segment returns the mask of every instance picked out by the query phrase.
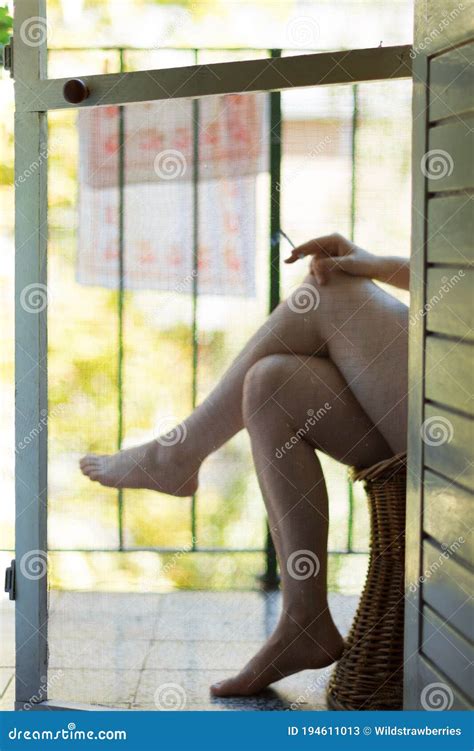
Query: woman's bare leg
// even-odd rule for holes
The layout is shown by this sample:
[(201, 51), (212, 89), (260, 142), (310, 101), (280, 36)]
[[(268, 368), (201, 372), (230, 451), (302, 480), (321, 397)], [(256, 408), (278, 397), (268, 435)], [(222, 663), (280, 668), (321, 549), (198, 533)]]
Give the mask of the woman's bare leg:
[(327, 286), (318, 287), (312, 276), (308, 276), (289, 298), (278, 307), (251, 339), (204, 402), (177, 428), (174, 435), (160, 437), (144, 445), (109, 456), (88, 455), (81, 460), (81, 470), (92, 479), (113, 487), (151, 488), (174, 495), (186, 496), (195, 492), (200, 463), (243, 427), (242, 398), (245, 377), (252, 366), (261, 359), (274, 354), (294, 354), (303, 357), (318, 355), (331, 357), (359, 402), (395, 453), (404, 449), (406, 428), (407, 308), (369, 280), (334, 271)]
[(328, 517), (328, 498), (320, 463), (313, 449), (319, 448), (343, 463), (367, 466), (392, 455), (392, 450), (362, 409), (334, 364), (326, 358), (302, 358), (289, 355), (274, 355), (260, 360), (246, 375), (244, 390), (244, 419), (251, 438), (253, 455), (270, 522), (271, 531), (279, 559), (283, 596), (282, 614), (276, 630), (265, 645), (237, 676), (213, 686), (212, 693), (220, 696), (253, 694), (285, 676), (301, 670), (327, 666), (340, 656), (344, 644), (328, 610), (326, 580)]

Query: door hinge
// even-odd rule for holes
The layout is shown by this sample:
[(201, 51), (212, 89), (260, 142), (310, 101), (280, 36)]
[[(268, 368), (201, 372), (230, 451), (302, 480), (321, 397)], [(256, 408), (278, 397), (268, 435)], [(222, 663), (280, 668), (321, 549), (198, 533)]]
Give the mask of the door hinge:
[(5, 70), (10, 72), (10, 77), (13, 77), (13, 37), (10, 37), (9, 43), (3, 46), (2, 55), (2, 59), (1, 61)]
[(10, 566), (6, 569), (5, 574), (5, 590), (9, 595), (9, 600), (15, 600), (16, 594), (16, 579), (15, 564), (15, 560), (12, 560)]

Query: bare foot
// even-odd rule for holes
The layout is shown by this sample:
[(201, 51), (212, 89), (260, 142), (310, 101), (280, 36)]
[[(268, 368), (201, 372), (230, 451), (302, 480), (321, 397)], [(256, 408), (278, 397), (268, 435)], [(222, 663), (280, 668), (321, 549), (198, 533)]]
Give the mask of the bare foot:
[(181, 445), (166, 445), (166, 437), (127, 450), (123, 450), (111, 455), (88, 454), (80, 460), (80, 466), (83, 474), (107, 487), (150, 489), (176, 496), (184, 497), (192, 495), (196, 492), (198, 485), (199, 462), (193, 463), (185, 456)]
[(304, 629), (286, 616), (283, 616), (274, 633), (262, 648), (236, 676), (211, 686), (211, 694), (221, 697), (241, 695), (248, 696), (260, 692), (270, 684), (292, 674), (308, 669), (317, 669), (325, 667), (337, 660), (342, 654), (344, 642), (328, 611), (327, 616), (320, 616), (314, 624)]

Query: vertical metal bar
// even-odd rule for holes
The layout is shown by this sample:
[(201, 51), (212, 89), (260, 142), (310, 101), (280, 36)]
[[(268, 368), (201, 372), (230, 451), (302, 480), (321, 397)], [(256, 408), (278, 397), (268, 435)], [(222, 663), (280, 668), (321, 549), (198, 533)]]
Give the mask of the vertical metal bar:
[[(15, 117), (15, 395), (15, 516), (16, 578), (15, 633), (16, 640), (15, 707), (20, 710), (28, 703), (47, 699), (47, 471), (48, 467), (47, 444), (47, 193), (47, 116), (45, 112), (32, 113), (17, 113)], [(14, 10), (15, 57), (14, 61), (15, 99), (23, 97), (33, 83), (46, 77), (46, 0), (16, 0)]]
[[(124, 321), (125, 259), (124, 255), (125, 249), (125, 226), (124, 222), (125, 200), (124, 190), (125, 180), (125, 112), (124, 107), (120, 105), (118, 115), (118, 170), (119, 192), (119, 209), (118, 214), (119, 228), (119, 240), (118, 244), (119, 256), (119, 276), (117, 301), (118, 307), (118, 350), (117, 373), (117, 406), (118, 410), (117, 433), (117, 447), (119, 451), (122, 447), (124, 432), (124, 401), (123, 396), (124, 374)], [(117, 492), (118, 512), (118, 526), (119, 550), (123, 550), (124, 542), (123, 517), (123, 489), (119, 488)], [(118, 51), (120, 72), (123, 73), (125, 69), (124, 60), (124, 51), (121, 47)]]
[[(356, 84), (352, 86), (352, 114), (351, 137), (351, 195), (350, 218), (350, 239), (354, 242), (355, 236), (356, 206), (356, 155), (358, 116), (358, 86)], [(348, 483), (348, 524), (347, 547), (348, 552), (353, 552), (353, 535), (354, 513), (354, 495), (352, 482), (349, 478)]]
[[(281, 112), (281, 91), (271, 91), (270, 96), (270, 238), (269, 261), (270, 278), (269, 297), (269, 312), (273, 311), (280, 301), (280, 237), (279, 233), (281, 217), (280, 189), (281, 177), (281, 137), (282, 133)], [(279, 580), (277, 569), (277, 558), (271, 534), (267, 522), (266, 533), (266, 569), (262, 581), (264, 588), (269, 590), (278, 588)], [(271, 49), (270, 58), (277, 58), (281, 56), (281, 49)]]
[(358, 85), (354, 84), (352, 87), (352, 114), (351, 137), (351, 196), (350, 219), (350, 240), (354, 242), (355, 232), (356, 204), (356, 144), (358, 120), (359, 115), (358, 102)]
[[(281, 118), (281, 91), (272, 91), (270, 95), (270, 259), (270, 278), (269, 311), (273, 311), (280, 301), (280, 237), (279, 232), (281, 219), (280, 215), (281, 209), (280, 199), (281, 181), (281, 137), (282, 133)], [(281, 57), (281, 50), (271, 49), (271, 58)]]
[(349, 506), (348, 515), (348, 527), (347, 548), (347, 552), (353, 552), (353, 534), (354, 512), (354, 492), (352, 480), (348, 479), (348, 508)]
[[(198, 299), (199, 287), (198, 283), (199, 257), (199, 156), (200, 103), (198, 99), (193, 99), (192, 104), (193, 130), (193, 172), (192, 176), (193, 196), (193, 239), (192, 262), (192, 409), (194, 410), (197, 404), (198, 368), (199, 347), (198, 342)], [(197, 497), (194, 493), (191, 500), (191, 549), (194, 550), (196, 546), (196, 513)], [(198, 65), (199, 49), (194, 49), (194, 63)]]

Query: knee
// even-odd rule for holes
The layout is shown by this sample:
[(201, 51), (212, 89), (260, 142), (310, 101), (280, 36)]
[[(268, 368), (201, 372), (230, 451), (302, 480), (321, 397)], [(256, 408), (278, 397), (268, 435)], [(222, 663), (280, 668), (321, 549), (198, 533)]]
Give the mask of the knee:
[(351, 275), (339, 270), (332, 270), (328, 276), (325, 284), (319, 284), (311, 273), (305, 276), (301, 284), (296, 287), (285, 302), (291, 310), (296, 313), (310, 314), (314, 311), (329, 310), (339, 311), (342, 302), (345, 308), (352, 304), (358, 307), (361, 298), (367, 295), (373, 283), (368, 279)]
[(278, 392), (290, 377), (291, 365), (291, 356), (283, 354), (275, 354), (260, 359), (249, 369), (244, 380), (243, 395), (243, 415), (245, 426), (253, 418), (262, 412), (266, 405), (271, 404), (273, 395), (278, 399)]

